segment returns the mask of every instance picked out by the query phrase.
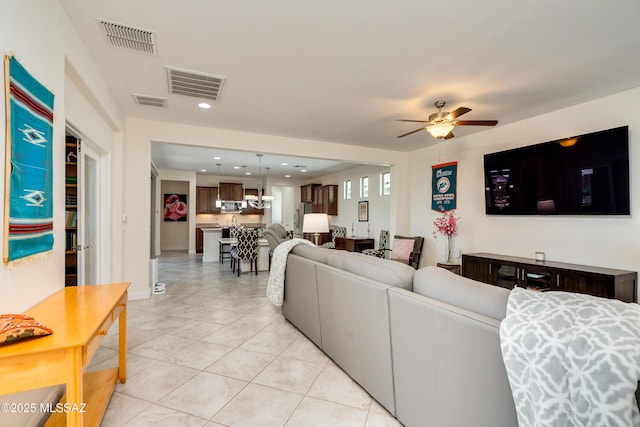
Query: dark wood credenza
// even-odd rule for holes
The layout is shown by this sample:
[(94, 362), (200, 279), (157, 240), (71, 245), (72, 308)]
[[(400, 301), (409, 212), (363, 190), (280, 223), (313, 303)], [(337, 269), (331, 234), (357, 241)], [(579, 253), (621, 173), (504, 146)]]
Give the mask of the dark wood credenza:
[(365, 249), (374, 249), (375, 242), (373, 238), (363, 237), (351, 236), (349, 237), (336, 237), (335, 242), (335, 249), (342, 250), (346, 250), (352, 252), (361, 252)]
[(627, 302), (637, 302), (637, 272), (549, 261), (537, 261), (533, 259), (484, 253), (462, 254), (462, 276), (486, 283), (511, 289), (515, 286), (519, 286), (539, 290), (556, 290), (583, 293), (601, 297), (618, 299)]

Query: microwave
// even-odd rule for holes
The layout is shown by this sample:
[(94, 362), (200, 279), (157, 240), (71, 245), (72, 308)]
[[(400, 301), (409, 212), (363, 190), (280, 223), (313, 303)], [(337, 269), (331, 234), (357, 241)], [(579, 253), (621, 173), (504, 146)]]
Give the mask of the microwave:
[(221, 213), (241, 213), (242, 211), (242, 202), (236, 201), (222, 201), (221, 209)]

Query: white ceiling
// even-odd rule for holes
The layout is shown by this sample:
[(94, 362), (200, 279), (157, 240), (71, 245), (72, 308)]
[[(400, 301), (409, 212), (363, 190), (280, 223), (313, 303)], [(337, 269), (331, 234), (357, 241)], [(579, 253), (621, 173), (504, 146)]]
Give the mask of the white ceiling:
[[(428, 0), (328, 0), (317, 2), (294, 0), (188, 0), (176, 1), (144, 0), (111, 0), (107, 1), (59, 0), (93, 56), (119, 106), (127, 116), (372, 147), (409, 151), (437, 142), (424, 131), (399, 139), (395, 137), (419, 127), (414, 124), (394, 121), (401, 118), (422, 120), (436, 110), (432, 103), (439, 98), (447, 101), (447, 112), (461, 105), (473, 109), (463, 119), (498, 119), (499, 126), (640, 86), (640, 2), (633, 0), (586, 1), (582, 0), (539, 0), (526, 2), (503, 0), (459, 0), (455, 2)], [(197, 108), (197, 98), (169, 94), (165, 65), (228, 77), (220, 98), (209, 111)], [(97, 18), (154, 31), (157, 55), (142, 54), (110, 46)], [(133, 93), (167, 98), (168, 109), (136, 105)], [(167, 161), (160, 153), (176, 154), (171, 148), (154, 148), (154, 160), (161, 167)], [(457, 127), (454, 135), (463, 136), (482, 131), (485, 127)], [(246, 153), (245, 164), (256, 164), (255, 153)], [(201, 168), (185, 159), (175, 167)]]
[[(152, 143), (151, 154), (155, 166), (159, 169), (196, 171), (196, 174), (243, 177), (245, 172), (250, 174), (254, 177), (267, 176), (291, 179), (311, 179), (350, 168), (359, 165), (352, 163), (332, 160), (296, 157), (282, 155), (264, 154), (260, 160), (255, 152), (238, 151), (206, 148), (164, 143)], [(219, 175), (217, 166), (218, 162), (221, 166)]]

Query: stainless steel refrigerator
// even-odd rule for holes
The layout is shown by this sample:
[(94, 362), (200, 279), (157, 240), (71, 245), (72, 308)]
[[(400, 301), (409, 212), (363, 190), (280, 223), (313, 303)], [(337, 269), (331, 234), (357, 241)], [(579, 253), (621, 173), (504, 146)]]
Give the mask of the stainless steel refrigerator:
[(313, 213), (313, 203), (307, 202), (305, 203), (299, 203), (295, 210), (294, 215), (294, 223), (295, 227), (294, 229), (294, 233), (296, 237), (302, 237), (303, 222), (304, 214), (309, 213)]

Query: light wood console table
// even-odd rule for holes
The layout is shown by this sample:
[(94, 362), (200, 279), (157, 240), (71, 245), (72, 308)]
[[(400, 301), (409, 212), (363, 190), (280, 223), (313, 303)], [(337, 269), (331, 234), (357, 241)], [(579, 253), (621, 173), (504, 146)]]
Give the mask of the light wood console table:
[[(0, 395), (59, 384), (66, 384), (66, 394), (63, 400), (67, 405), (65, 409), (53, 412), (46, 425), (63, 425), (66, 417), (66, 426), (99, 426), (118, 378), (121, 383), (126, 382), (126, 311), (128, 283), (65, 287), (25, 312), (52, 329), (54, 334), (0, 347)], [(117, 318), (119, 329), (119, 356), (118, 367), (92, 372), (85, 371), (105, 335)], [(40, 402), (33, 402), (40, 410)]]

